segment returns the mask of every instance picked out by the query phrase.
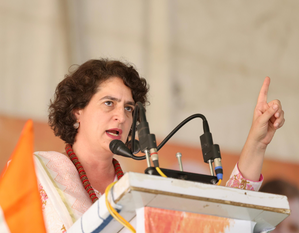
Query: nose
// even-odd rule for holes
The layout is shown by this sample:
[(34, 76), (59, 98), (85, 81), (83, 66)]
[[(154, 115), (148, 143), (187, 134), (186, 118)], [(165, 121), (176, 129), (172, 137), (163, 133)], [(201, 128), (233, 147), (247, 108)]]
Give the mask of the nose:
[(123, 107), (118, 107), (120, 108), (116, 108), (114, 114), (114, 119), (115, 121), (119, 121), (119, 123), (124, 123), (126, 119), (126, 115), (125, 110)]

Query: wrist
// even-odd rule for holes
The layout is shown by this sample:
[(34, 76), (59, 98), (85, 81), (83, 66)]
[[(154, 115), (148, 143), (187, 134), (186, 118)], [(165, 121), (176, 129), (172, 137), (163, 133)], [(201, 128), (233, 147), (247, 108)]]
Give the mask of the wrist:
[(268, 144), (264, 143), (261, 139), (254, 137), (251, 132), (250, 132), (246, 141), (244, 147), (247, 145), (253, 150), (257, 152), (260, 151), (262, 153), (264, 153), (266, 151), (267, 147)]

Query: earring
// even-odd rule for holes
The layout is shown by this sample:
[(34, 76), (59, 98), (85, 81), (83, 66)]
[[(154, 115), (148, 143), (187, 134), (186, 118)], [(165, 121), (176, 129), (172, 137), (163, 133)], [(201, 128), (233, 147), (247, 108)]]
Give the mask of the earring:
[(74, 123), (73, 127), (76, 129), (78, 129), (80, 125), (80, 124), (81, 123), (78, 122)]

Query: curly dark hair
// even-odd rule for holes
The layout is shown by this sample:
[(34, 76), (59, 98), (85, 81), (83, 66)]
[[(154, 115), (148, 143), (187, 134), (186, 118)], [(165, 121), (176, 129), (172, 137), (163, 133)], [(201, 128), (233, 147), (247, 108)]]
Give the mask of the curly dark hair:
[(149, 103), (147, 99), (147, 95), (149, 87), (145, 79), (140, 77), (137, 71), (131, 64), (122, 62), (117, 60), (100, 59), (98, 60), (89, 60), (76, 68), (77, 69), (66, 76), (58, 85), (55, 92), (54, 101), (50, 100), (49, 113), (49, 117), (48, 121), (56, 136), (59, 136), (62, 140), (71, 145), (74, 143), (77, 132), (73, 125), (76, 123), (76, 118), (73, 113), (73, 109), (84, 109), (88, 104), (93, 95), (97, 92), (99, 85), (112, 77), (118, 77), (122, 79), (125, 85), (131, 89), (133, 98), (135, 102), (141, 102), (144, 106)]

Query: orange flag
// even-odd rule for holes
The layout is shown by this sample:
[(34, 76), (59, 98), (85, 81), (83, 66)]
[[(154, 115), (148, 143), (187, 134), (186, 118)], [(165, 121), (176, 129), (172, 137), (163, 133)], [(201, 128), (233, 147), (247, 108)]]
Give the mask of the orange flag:
[(33, 124), (32, 120), (28, 120), (23, 129), (18, 142), (11, 156), (9, 165), (2, 173), (0, 179), (0, 206), (2, 209), (6, 223), (11, 233), (28, 232), (28, 233), (37, 232), (41, 233), (46, 232), (43, 217), (41, 201), (38, 188), (33, 156), (33, 140), (34, 136), (33, 129)]

